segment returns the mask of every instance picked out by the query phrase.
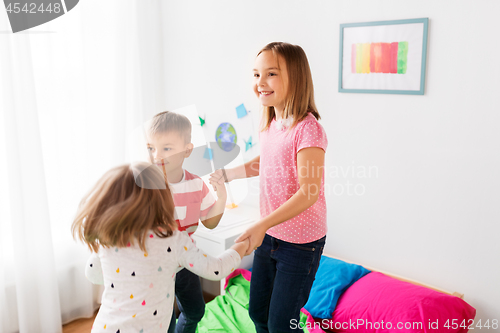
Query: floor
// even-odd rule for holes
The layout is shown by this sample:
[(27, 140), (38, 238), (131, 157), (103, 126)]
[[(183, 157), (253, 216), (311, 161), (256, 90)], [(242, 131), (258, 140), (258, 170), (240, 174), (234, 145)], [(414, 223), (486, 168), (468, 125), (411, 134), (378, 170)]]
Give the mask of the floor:
[(63, 333), (89, 333), (91, 330), (93, 322), (97, 313), (97, 310), (96, 312), (92, 318), (88, 318), (80, 319), (73, 321), (65, 325), (63, 325)]
[[(96, 315), (97, 315), (97, 310), (92, 318), (79, 319), (71, 322), (65, 325), (63, 325), (63, 333), (88, 333), (91, 331), (92, 325)], [(204, 292), (204, 298), (206, 303), (207, 303), (215, 298), (215, 296), (213, 295), (208, 294)], [(178, 310), (176, 305), (174, 301), (174, 303), (175, 309), (178, 315)]]

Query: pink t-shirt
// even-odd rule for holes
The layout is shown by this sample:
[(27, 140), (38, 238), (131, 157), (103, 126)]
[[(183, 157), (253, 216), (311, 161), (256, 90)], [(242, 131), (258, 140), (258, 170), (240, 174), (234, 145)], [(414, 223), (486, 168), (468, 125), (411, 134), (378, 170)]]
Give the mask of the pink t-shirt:
[[(267, 130), (260, 133), (261, 152), (260, 159), (260, 204), (261, 218), (265, 217), (277, 209), (299, 190), (297, 163), (297, 154), (302, 148), (319, 147), (326, 151), (328, 143), (325, 131), (313, 115), (309, 113), (306, 118), (289, 131), (285, 128), (280, 128), (274, 119)], [(326, 204), (324, 192), (324, 170), (318, 199), (316, 203), (300, 214), (267, 230), (267, 234), (281, 240), (298, 244), (311, 242), (319, 239), (326, 235), (327, 230), (326, 209)], [(303, 175), (307, 170), (302, 170)]]

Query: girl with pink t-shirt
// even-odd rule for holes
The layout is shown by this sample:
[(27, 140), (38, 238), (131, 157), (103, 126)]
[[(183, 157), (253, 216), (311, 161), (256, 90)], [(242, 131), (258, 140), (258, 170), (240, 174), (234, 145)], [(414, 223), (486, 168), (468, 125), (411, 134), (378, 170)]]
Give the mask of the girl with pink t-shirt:
[(263, 128), (260, 134), (261, 154), (242, 166), (231, 169), (217, 171), (211, 175), (211, 182), (221, 182), (260, 175), (260, 201), (261, 219), (245, 231), (236, 241), (249, 240), (248, 254), (255, 250), (251, 282), (249, 312), (258, 332), (293, 332), (299, 330), (293, 323), (299, 322), (300, 310), (306, 303), (313, 283), (325, 242), (327, 228), (324, 189), (324, 157), (327, 145), (326, 133), (318, 121), (320, 117), (314, 103), (312, 77), (306, 55), (300, 46), (279, 42), (267, 44), (258, 54), (254, 69), (254, 91), (263, 107)]

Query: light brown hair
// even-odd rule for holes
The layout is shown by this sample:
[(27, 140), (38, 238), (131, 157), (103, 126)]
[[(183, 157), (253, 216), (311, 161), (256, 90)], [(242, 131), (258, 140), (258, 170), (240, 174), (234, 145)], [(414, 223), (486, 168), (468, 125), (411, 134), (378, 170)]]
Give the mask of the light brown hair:
[[(314, 98), (314, 93), (312, 77), (307, 57), (304, 51), (300, 46), (282, 42), (271, 42), (258, 52), (257, 56), (266, 51), (271, 51), (278, 63), (278, 69), (280, 66), (280, 56), (286, 64), (288, 75), (288, 90), (285, 97), (285, 105), (283, 117), (285, 119), (291, 116), (294, 119), (291, 128), (304, 119), (310, 111), (319, 121), (320, 116), (315, 105)], [(276, 114), (273, 106), (264, 106), (264, 111), (262, 121), (262, 131), (268, 128)]]
[(191, 123), (187, 117), (183, 115), (173, 112), (168, 111), (164, 111), (155, 115), (152, 119), (148, 129), (148, 135), (153, 136), (158, 134), (165, 133), (175, 132), (179, 134), (179, 136), (183, 138), (186, 144), (191, 143), (191, 135), (192, 127)]
[(174, 205), (171, 193), (162, 173), (155, 165), (142, 162), (115, 167), (106, 172), (92, 189), (82, 200), (79, 206), (76, 217), (72, 225), (73, 237), (81, 240), (94, 252), (98, 252), (100, 246), (107, 247), (125, 247), (129, 242), (133, 244), (138, 241), (140, 249), (146, 252), (145, 243), (146, 236), (151, 232), (162, 238), (170, 237), (177, 227), (174, 217)]

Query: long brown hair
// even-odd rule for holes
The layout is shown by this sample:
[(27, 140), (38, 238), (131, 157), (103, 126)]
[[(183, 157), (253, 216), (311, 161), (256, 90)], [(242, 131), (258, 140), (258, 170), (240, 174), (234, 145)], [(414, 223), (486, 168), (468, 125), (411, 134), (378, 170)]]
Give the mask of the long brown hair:
[(146, 252), (145, 243), (146, 236), (151, 232), (162, 238), (169, 237), (177, 227), (173, 216), (174, 205), (171, 193), (162, 173), (157, 166), (142, 162), (115, 167), (105, 173), (93, 188), (82, 200), (78, 209), (77, 215), (72, 225), (73, 237), (79, 239), (88, 245), (91, 251), (98, 252), (99, 246), (108, 247), (114, 246), (125, 247), (129, 242), (133, 244), (137, 241), (141, 250)]
[[(291, 127), (293, 127), (307, 116), (309, 111), (319, 120), (320, 116), (315, 105), (314, 98), (314, 91), (312, 77), (307, 57), (304, 51), (300, 46), (282, 42), (272, 42), (259, 51), (258, 55), (265, 51), (271, 51), (276, 59), (279, 68), (280, 56), (286, 64), (288, 75), (288, 90), (285, 97), (285, 105), (283, 117), (285, 119), (291, 116), (294, 119)], [(262, 131), (268, 128), (276, 114), (273, 106), (264, 106), (262, 122)]]

